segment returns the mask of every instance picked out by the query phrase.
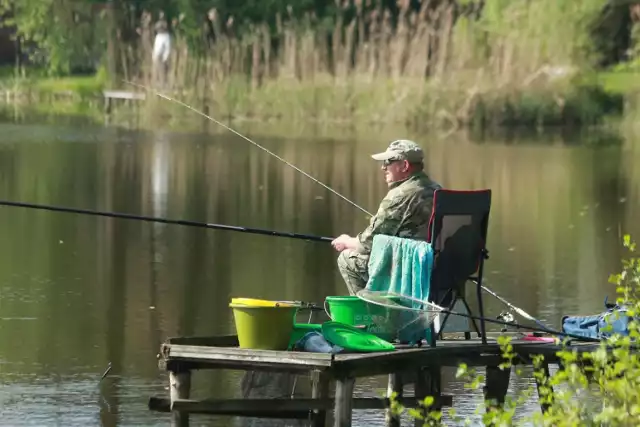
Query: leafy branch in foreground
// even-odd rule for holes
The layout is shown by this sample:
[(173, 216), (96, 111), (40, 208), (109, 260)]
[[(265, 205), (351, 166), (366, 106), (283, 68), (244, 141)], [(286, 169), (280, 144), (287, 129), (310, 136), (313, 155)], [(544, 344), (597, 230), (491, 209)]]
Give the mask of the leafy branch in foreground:
[[(567, 340), (563, 340), (561, 349), (558, 353), (557, 370), (550, 376), (547, 362), (542, 354), (532, 358), (533, 376), (537, 384), (520, 392), (514, 397), (507, 396), (503, 405), (496, 406), (493, 402), (486, 401), (475, 410), (484, 425), (507, 426), (522, 424), (541, 426), (640, 426), (640, 362), (635, 342), (640, 335), (640, 329), (636, 316), (640, 306), (640, 259), (635, 255), (636, 247), (629, 235), (623, 237), (623, 245), (629, 253), (629, 258), (622, 261), (622, 271), (610, 277), (610, 283), (616, 285), (617, 301), (607, 311), (597, 318), (598, 323), (596, 331), (602, 341), (594, 348), (581, 352)], [(508, 336), (498, 337), (503, 359), (499, 369), (515, 369), (516, 375), (522, 376), (523, 372), (518, 365), (518, 357)], [(465, 380), (465, 388), (478, 389), (484, 382), (484, 377), (462, 363), (457, 370), (456, 377)], [(419, 411), (408, 411), (414, 418), (423, 421), (425, 426), (447, 425), (443, 412), (434, 409), (425, 416)], [(546, 410), (515, 420), (515, 414), (533, 395), (537, 387), (538, 401)], [(469, 418), (461, 419), (452, 408), (448, 414), (453, 425), (468, 425), (472, 422)], [(433, 403), (433, 398), (429, 397), (423, 402), (428, 409)], [(401, 412), (404, 408), (397, 405), (392, 408)]]

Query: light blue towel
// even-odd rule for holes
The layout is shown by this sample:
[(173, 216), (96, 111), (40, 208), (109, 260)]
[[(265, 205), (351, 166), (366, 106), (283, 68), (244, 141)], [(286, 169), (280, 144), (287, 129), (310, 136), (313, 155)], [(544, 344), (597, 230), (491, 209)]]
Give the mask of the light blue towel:
[(387, 292), (409, 296), (421, 301), (428, 300), (429, 294), (431, 273), (433, 265), (433, 250), (429, 242), (378, 234), (374, 236), (368, 267), (369, 271), (369, 279), (365, 289), (372, 291)]

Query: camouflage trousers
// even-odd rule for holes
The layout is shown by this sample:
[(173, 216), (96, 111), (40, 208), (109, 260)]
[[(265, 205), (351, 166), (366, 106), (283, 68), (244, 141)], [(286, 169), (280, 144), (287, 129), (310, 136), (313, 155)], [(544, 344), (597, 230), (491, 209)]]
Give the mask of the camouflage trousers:
[(344, 280), (351, 295), (355, 295), (357, 291), (364, 289), (368, 280), (367, 260), (352, 250), (346, 249), (340, 253), (337, 259), (338, 268)]

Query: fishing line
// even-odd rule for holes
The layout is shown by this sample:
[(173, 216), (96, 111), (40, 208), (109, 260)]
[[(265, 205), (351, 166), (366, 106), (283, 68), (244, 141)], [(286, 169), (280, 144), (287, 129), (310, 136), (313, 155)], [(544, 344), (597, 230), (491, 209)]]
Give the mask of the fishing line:
[[(46, 205), (0, 200), (0, 205), (63, 212), (127, 219), (197, 227), (212, 229), (216, 229), (266, 235), (280, 237), (285, 237), (310, 241), (325, 242), (331, 242), (334, 238), (294, 233), (227, 225), (183, 220), (176, 220), (163, 218), (111, 212)], [(533, 321), (542, 327), (544, 332), (550, 331), (545, 325), (521, 309), (510, 303), (483, 285), (482, 288), (521, 315), (526, 318)], [(502, 325), (514, 326), (513, 323), (505, 322), (501, 322)], [(450, 313), (463, 316), (461, 313)], [(478, 282), (472, 279), (476, 284)]]
[(341, 198), (368, 215), (373, 217), (373, 214), (369, 212), (354, 202), (344, 196), (333, 189), (307, 173), (259, 144), (246, 136), (241, 134), (233, 129), (208, 115), (183, 102), (163, 94), (145, 86), (125, 80), (122, 80), (126, 83), (136, 86), (154, 93), (154, 94), (171, 102), (175, 102), (210, 120), (242, 138), (289, 166), (301, 173), (316, 183), (322, 186), (334, 194)]

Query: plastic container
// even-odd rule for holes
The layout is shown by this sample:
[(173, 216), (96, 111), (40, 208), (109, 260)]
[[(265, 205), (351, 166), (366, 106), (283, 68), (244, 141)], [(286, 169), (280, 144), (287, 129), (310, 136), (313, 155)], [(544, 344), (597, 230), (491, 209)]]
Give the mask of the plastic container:
[(287, 350), (289, 345), (294, 327), (295, 318), (297, 307), (291, 305), (277, 306), (266, 306), (232, 303), (228, 305), (233, 309), (234, 319), (240, 348), (251, 349), (278, 350)]
[(392, 342), (396, 340), (403, 343), (414, 343), (422, 339), (427, 339), (430, 335), (430, 329), (420, 321), (414, 322), (417, 318), (416, 314), (412, 312), (385, 307), (381, 305), (370, 303), (356, 296), (330, 296), (325, 298), (328, 308), (328, 314), (333, 321), (357, 327), (364, 327), (364, 331), (368, 332), (386, 341)]
[(369, 303), (356, 296), (327, 296), (326, 301), (329, 313), (327, 313), (334, 322), (339, 322), (347, 325), (364, 327), (365, 331), (373, 334), (386, 341), (392, 341), (396, 338), (397, 332), (397, 327), (388, 321), (389, 313), (390, 310), (382, 306)]

